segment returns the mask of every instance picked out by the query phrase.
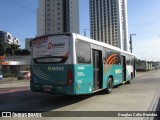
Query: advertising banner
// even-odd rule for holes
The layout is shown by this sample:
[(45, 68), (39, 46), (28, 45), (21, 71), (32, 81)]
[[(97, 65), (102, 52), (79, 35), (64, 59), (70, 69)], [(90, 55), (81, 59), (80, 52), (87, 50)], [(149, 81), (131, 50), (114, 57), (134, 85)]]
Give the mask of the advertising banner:
[(33, 58), (34, 58), (49, 57), (47, 56), (53, 57), (51, 56), (56, 57), (54, 56), (59, 57), (66, 56), (68, 54), (69, 50), (69, 37), (64, 35), (62, 37), (62, 35), (60, 36), (50, 36), (38, 38), (37, 39), (33, 41), (32, 46), (33, 44)]

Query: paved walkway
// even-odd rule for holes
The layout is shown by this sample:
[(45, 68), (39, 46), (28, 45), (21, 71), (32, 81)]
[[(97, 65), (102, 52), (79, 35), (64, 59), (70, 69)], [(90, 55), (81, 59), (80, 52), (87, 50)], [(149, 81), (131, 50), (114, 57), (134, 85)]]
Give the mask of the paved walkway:
[[(29, 81), (31, 80), (17, 80), (16, 78), (12, 79), (13, 78), (10, 78), (6, 79), (0, 80), (1, 87), (0, 88), (2, 87), (3, 88), (7, 87), (8, 85), (8, 87), (11, 86), (13, 87), (14, 85), (15, 87), (18, 86), (16, 87), (20, 86), (22, 87), (29, 86)], [(154, 99), (152, 101), (153, 104), (151, 104), (148, 110), (149, 111), (160, 111), (160, 89), (158, 90), (157, 91), (155, 95), (154, 94)], [(141, 72), (137, 72), (136, 78), (137, 76), (137, 78), (142, 77), (149, 74), (149, 73), (153, 73), (157, 71), (160, 71), (160, 70), (155, 70), (153, 71)], [(155, 119), (153, 120), (157, 120), (159, 119), (150, 118), (146, 118), (146, 120)]]

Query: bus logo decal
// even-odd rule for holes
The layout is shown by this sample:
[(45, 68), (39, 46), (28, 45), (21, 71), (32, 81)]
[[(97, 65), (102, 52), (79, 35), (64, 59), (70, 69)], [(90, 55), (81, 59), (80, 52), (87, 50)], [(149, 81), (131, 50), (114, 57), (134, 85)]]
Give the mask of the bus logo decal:
[(50, 65), (48, 68), (48, 71), (51, 71), (52, 69), (52, 67)]
[(115, 74), (121, 74), (122, 73), (122, 69), (116, 69), (115, 72)]
[(38, 80), (37, 77), (42, 78), (40, 79), (44, 79), (48, 81), (51, 81), (51, 79), (54, 79), (53, 76), (50, 76), (42, 72), (40, 68), (35, 66), (36, 67), (31, 67), (34, 69), (32, 69), (35, 76), (37, 76), (34, 78)]
[(104, 70), (106, 71), (107, 70), (106, 65), (109, 65), (111, 69), (112, 65), (113, 65), (117, 62), (118, 54), (113, 54), (109, 56), (106, 60), (104, 66)]
[(56, 67), (48, 66), (48, 71), (64, 71), (64, 67)]

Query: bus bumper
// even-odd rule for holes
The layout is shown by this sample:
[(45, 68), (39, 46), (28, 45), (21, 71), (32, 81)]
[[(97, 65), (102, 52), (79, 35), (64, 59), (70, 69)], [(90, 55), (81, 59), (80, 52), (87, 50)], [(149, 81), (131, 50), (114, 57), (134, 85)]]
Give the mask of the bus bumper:
[(63, 86), (62, 86), (58, 85), (60, 86), (56, 85), (57, 86), (52, 85), (48, 85), (34, 84), (31, 82), (30, 83), (30, 88), (32, 91), (41, 92), (49, 93), (58, 94), (74, 95), (76, 95), (76, 93), (74, 89), (74, 84)]

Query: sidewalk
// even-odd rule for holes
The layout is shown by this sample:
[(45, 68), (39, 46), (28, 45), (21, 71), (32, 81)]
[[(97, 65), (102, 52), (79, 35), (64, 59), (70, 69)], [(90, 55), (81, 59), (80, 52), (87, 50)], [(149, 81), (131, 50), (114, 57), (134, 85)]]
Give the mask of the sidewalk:
[(140, 71), (136, 72), (136, 78), (139, 77), (140, 77), (149, 73), (154, 73), (152, 72), (160, 71), (160, 69), (156, 69), (158, 70), (145, 71)]
[(10, 78), (3, 78), (3, 80), (0, 80), (0, 90), (3, 89), (12, 89), (17, 88), (28, 87), (29, 89), (30, 83), (30, 79), (24, 80), (17, 80), (15, 77), (14, 79)]
[[(124, 101), (120, 101), (116, 99), (112, 99), (112, 98), (117, 98), (120, 99), (123, 98), (123, 96), (130, 96), (127, 93), (124, 92), (124, 93), (122, 93), (123, 92), (123, 90), (120, 92), (122, 95), (121, 97), (116, 97), (116, 95), (115, 94), (111, 94), (111, 96), (109, 95), (107, 97), (111, 97), (109, 99), (112, 99), (112, 101), (110, 101), (111, 106), (108, 107), (110, 109), (110, 107), (112, 108), (113, 106), (116, 106), (117, 110), (122, 108), (121, 107), (127, 108), (127, 104), (129, 106), (131, 102), (129, 100), (126, 100), (124, 99)], [(160, 101), (158, 101), (159, 100), (159, 96), (160, 96), (160, 89), (155, 92), (150, 92), (154, 94), (148, 94), (148, 96), (152, 96), (152, 97), (148, 97), (149, 99), (151, 99), (151, 102), (149, 102), (149, 105), (148, 105), (148, 103), (146, 104), (147, 106), (146, 109), (145, 109), (146, 111), (156, 111), (156, 109), (158, 109), (158, 105), (160, 105)], [(4, 80), (3, 81), (0, 81), (0, 85), (2, 83), (2, 85), (1, 85), (2, 87), (5, 88), (5, 87), (10, 85), (11, 87), (13, 87), (13, 85), (17, 85), (15, 87), (18, 87), (18, 86), (27, 86), (28, 85), (29, 86), (29, 82), (30, 80), (17, 80), (15, 79), (15, 80), (11, 81), (12, 79), (6, 79), (6, 81)], [(96, 97), (95, 101), (92, 101), (92, 98), (91, 98), (87, 100), (87, 99), (85, 101), (79, 101), (82, 102), (82, 104), (84, 104), (84, 102), (86, 102), (87, 104), (85, 104), (89, 106), (93, 104), (93, 105), (98, 105), (99, 103), (103, 105), (105, 105), (105, 96), (102, 96), (102, 98), (104, 98), (103, 100), (100, 100), (98, 97)], [(141, 104), (141, 102), (142, 102), (142, 104), (145, 104), (145, 101), (142, 101), (143, 100), (143, 95), (145, 96), (142, 90), (142, 93), (140, 93), (137, 96), (139, 96), (142, 95), (142, 97), (139, 98), (139, 99), (136, 98), (136, 94), (138, 94), (135, 92), (133, 93), (133, 97), (135, 95), (135, 97), (134, 98), (136, 98), (136, 99), (132, 99), (134, 100), (133, 103), (135, 104), (134, 101), (137, 102), (138, 99), (140, 102), (136, 103), (136, 104)], [(142, 77), (145, 76), (145, 75), (154, 73), (153, 73), (158, 71), (159, 72), (160, 70), (148, 71), (147, 72), (137, 72), (137, 75), (136, 75), (138, 79), (139, 77)], [(73, 105), (71, 104), (71, 105), (69, 105), (69, 107), (67, 108), (67, 105), (65, 109), (68, 110), (68, 109), (73, 107), (74, 110), (81, 109), (82, 107), (79, 106), (80, 104), (78, 104), (75, 108), (74, 104)], [(150, 117), (145, 117), (145, 119), (144, 120), (158, 120), (158, 119), (155, 119)], [(114, 102), (112, 102), (114, 100), (118, 102), (117, 104), (114, 104)], [(133, 85), (131, 84), (131, 87), (135, 87), (134, 84)], [(118, 105), (118, 103), (122, 103), (122, 104)], [(151, 106), (148, 108), (149, 105)], [(11, 83), (11, 84), (8, 84), (8, 83)], [(92, 102), (90, 103), (91, 100)], [(97, 102), (96, 100), (98, 100)], [(121, 118), (124, 119), (124, 118)], [(148, 102), (146, 101), (146, 102)], [(112, 106), (112, 105), (114, 105)], [(142, 106), (143, 107), (143, 105)], [(128, 107), (128, 108), (130, 108)], [(133, 107), (133, 108), (135, 108)], [(135, 79), (136, 80), (136, 79)], [(1, 88), (1, 87), (0, 87)], [(97, 95), (98, 96), (98, 95)], [(150, 101), (150, 100), (149, 100)], [(88, 102), (88, 103), (87, 102)], [(80, 108), (79, 108), (80, 107)], [(97, 108), (98, 108), (98, 107)], [(145, 108), (145, 107), (144, 107)], [(85, 108), (86, 109), (86, 108)], [(126, 119), (127, 119), (127, 118)], [(137, 119), (138, 119), (138, 118)]]
[(7, 84), (12, 83), (25, 82), (29, 82), (31, 80), (29, 79), (18, 80), (18, 79), (14, 77), (12, 78), (13, 77), (9, 77), (7, 78), (2, 78), (4, 79), (0, 80), (0, 84)]

